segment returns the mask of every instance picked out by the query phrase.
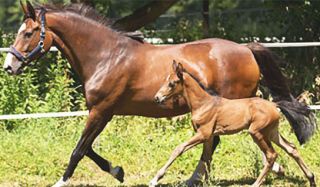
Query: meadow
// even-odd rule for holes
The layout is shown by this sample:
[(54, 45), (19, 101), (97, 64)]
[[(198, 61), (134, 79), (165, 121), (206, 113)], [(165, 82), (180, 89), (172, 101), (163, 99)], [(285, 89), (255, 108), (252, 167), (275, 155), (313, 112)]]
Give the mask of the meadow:
[[(123, 167), (126, 173), (124, 183), (119, 183), (108, 174), (102, 171), (92, 161), (85, 157), (80, 163), (71, 181), (71, 186), (147, 186), (148, 183), (169, 157), (174, 147), (186, 140), (194, 133), (190, 124), (190, 115), (182, 119), (156, 119), (130, 116), (126, 117), (115, 116), (94, 144), (94, 149), (104, 157), (111, 161), (115, 165), (119, 165)], [(56, 118), (15, 120), (15, 128), (9, 130), (4, 128), (0, 130), (0, 186), (6, 187), (17, 186), (49, 186), (55, 183), (62, 175), (69, 161), (69, 157), (79, 138), (87, 117), (76, 117), (74, 118)], [(257, 147), (253, 142), (246, 131), (239, 134), (221, 137), (221, 142), (215, 153), (211, 169), (210, 181), (203, 186), (248, 186), (252, 184), (258, 175), (262, 167), (261, 154)], [(160, 182), (161, 186), (184, 186), (184, 181), (190, 177), (201, 154), (202, 146), (200, 145), (181, 156), (169, 169), (168, 172)], [(319, 131), (307, 144), (300, 147), (288, 124), (284, 119), (281, 123), (281, 132), (288, 139), (296, 144), (300, 153), (310, 168), (314, 172), (318, 185), (320, 180), (320, 164), (319, 149), (320, 135)], [(263, 186), (308, 186), (307, 181), (295, 162), (281, 150), (277, 160), (285, 167), (285, 177), (279, 177), (270, 173)], [(0, 122), (0, 127), (4, 127), (5, 122)]]

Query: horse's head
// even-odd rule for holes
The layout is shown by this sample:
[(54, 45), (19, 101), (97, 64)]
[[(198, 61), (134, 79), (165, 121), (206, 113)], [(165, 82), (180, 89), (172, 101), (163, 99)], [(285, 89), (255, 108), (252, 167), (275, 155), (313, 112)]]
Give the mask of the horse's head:
[(49, 50), (52, 44), (53, 40), (52, 36), (46, 31), (45, 9), (35, 10), (29, 1), (27, 1), (26, 5), (20, 1), (21, 7), (24, 13), (24, 21), (19, 30), (18, 31), (14, 44), (10, 48), (10, 50), (6, 57), (5, 62), (3, 67), (8, 73), (13, 74), (18, 74), (22, 73), (23, 67), (27, 66), (31, 61), (39, 58), (45, 53)]
[(167, 78), (165, 82), (158, 92), (156, 93), (155, 98), (154, 98), (156, 102), (160, 104), (173, 97), (173, 96), (177, 96), (182, 94), (183, 90), (183, 67), (181, 63), (178, 63), (174, 60), (173, 59), (172, 70)]

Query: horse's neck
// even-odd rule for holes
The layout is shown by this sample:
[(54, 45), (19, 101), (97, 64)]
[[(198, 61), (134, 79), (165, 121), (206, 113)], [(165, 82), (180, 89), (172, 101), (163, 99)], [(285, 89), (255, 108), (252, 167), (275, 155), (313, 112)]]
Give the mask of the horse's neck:
[(193, 112), (199, 109), (205, 105), (208, 104), (212, 104), (211, 102), (220, 98), (217, 96), (212, 96), (200, 87), (199, 83), (187, 73), (183, 73), (184, 81), (184, 88), (183, 95), (186, 100), (191, 111), (192, 112)]
[[(122, 44), (130, 39), (118, 41), (119, 37), (124, 37), (106, 27), (90, 21), (81, 19), (78, 15), (59, 13), (48, 13), (47, 19), (49, 29), (53, 31), (57, 38), (55, 38), (55, 44), (67, 58), (73, 69), (78, 73), (82, 80), (84, 82), (90, 78), (97, 70), (101, 63), (104, 63), (103, 67), (113, 69), (110, 67), (105, 66), (111, 66), (118, 61), (120, 57), (127, 56), (127, 54), (122, 54), (127, 52), (126, 48), (130, 44), (126, 45)], [(114, 56), (114, 53), (119, 53), (120, 48), (122, 53)]]

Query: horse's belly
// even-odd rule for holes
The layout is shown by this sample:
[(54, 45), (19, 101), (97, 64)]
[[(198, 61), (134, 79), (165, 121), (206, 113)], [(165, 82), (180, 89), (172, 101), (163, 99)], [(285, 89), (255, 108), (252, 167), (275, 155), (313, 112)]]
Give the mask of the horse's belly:
[(188, 106), (184, 103), (180, 103), (177, 105), (172, 104), (172, 102), (169, 102), (165, 105), (161, 105), (163, 106), (157, 104), (153, 101), (142, 101), (138, 102), (132, 101), (124, 101), (122, 105), (122, 103), (117, 104), (116, 109), (115, 107), (114, 114), (117, 115), (134, 115), (148, 117), (153, 117), (157, 118), (166, 117), (172, 117), (184, 114), (188, 112), (189, 112), (189, 110)]

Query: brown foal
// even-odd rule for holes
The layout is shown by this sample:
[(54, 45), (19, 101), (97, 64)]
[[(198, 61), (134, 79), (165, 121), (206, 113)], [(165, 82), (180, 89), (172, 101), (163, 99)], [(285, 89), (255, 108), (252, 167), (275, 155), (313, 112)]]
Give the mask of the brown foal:
[[(159, 180), (163, 177), (168, 167), (172, 164), (175, 159), (186, 151), (201, 143), (210, 144), (213, 136), (222, 135), (235, 134), (247, 128), (254, 141), (259, 147), (266, 158), (266, 163), (262, 171), (253, 186), (260, 186), (275, 162), (277, 154), (272, 146), (271, 142), (273, 142), (293, 157), (308, 179), (312, 187), (316, 186), (314, 175), (308, 168), (303, 161), (294, 145), (288, 142), (285, 138), (281, 136), (278, 130), (280, 115), (276, 104), (266, 100), (257, 97), (253, 98), (239, 99), (231, 100), (210, 94), (204, 90), (202, 85), (194, 79), (192, 75), (183, 69), (182, 64), (177, 64), (174, 60), (173, 65), (173, 70), (168, 77), (164, 84), (156, 94), (155, 99), (160, 104), (172, 97), (181, 96), (185, 99), (191, 111), (192, 117), (192, 124), (196, 134), (189, 140), (180, 145), (175, 149), (167, 163), (159, 170), (157, 174), (150, 183), (150, 186), (155, 186)], [(206, 163), (208, 168), (210, 168), (210, 163)]]

